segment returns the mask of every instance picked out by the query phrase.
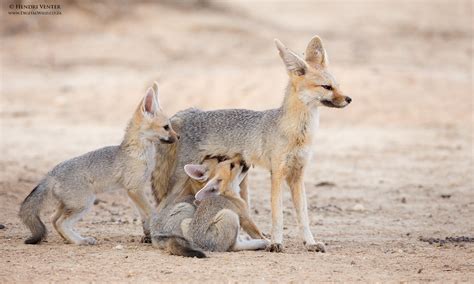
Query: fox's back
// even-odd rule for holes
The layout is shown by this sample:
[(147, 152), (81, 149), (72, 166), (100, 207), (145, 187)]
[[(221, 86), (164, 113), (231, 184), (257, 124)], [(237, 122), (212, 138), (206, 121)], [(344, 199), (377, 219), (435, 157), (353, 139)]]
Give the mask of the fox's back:
[(49, 175), (56, 176), (60, 176), (74, 174), (80, 174), (84, 171), (90, 172), (91, 176), (101, 172), (105, 170), (114, 162), (116, 155), (118, 151), (118, 146), (108, 146), (92, 151), (88, 152), (84, 154), (70, 159), (62, 162), (56, 166), (50, 171)]
[(263, 151), (271, 130), (274, 129), (280, 114), (280, 109), (275, 109), (263, 111), (257, 111), (242, 109), (231, 109), (208, 111), (202, 111), (195, 109), (189, 109), (177, 113), (174, 118), (178, 118), (182, 125), (180, 130), (181, 140), (179, 144), (179, 154), (178, 169), (188, 163), (195, 163), (200, 162), (207, 155), (230, 155), (241, 154), (245, 160), (251, 162), (258, 157), (253, 157)]
[(73, 189), (71, 188), (82, 187), (91, 185), (96, 186), (100, 186), (101, 183), (106, 183), (115, 177), (114, 164), (116, 159), (119, 146), (110, 146), (89, 152), (77, 157), (65, 161), (57, 165), (48, 173), (46, 178), (52, 181), (60, 183), (63, 187)]

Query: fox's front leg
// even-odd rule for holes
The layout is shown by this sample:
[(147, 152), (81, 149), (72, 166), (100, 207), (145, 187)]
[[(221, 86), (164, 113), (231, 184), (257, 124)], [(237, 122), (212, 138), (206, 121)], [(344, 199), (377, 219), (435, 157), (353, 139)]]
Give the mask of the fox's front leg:
[(240, 195), (242, 199), (246, 202), (247, 209), (249, 210), (247, 210), (250, 214), (250, 199), (248, 189), (248, 175), (244, 177), (244, 178), (240, 184)]
[(147, 243), (151, 243), (150, 228), (150, 219), (154, 210), (150, 203), (145, 195), (145, 189), (141, 188), (136, 189), (132, 189), (126, 190), (129, 196), (135, 204), (139, 212), (142, 222), (143, 229), (144, 233), (144, 237), (142, 238), (141, 242)]
[(295, 208), (298, 225), (301, 233), (303, 237), (304, 243), (308, 251), (325, 252), (325, 245), (321, 242), (315, 242), (314, 238), (310, 229), (309, 222), (307, 207), (307, 201), (303, 179), (303, 168), (300, 168), (293, 171), (289, 174), (287, 178), (287, 182), (291, 192), (292, 196), (292, 200)]
[(281, 171), (272, 171), (271, 178), (271, 196), (272, 218), (272, 225), (271, 244), (268, 249), (271, 252), (282, 252), (283, 248), (282, 246), (283, 234), (283, 217), (282, 188), (282, 184), (283, 176)]
[(246, 214), (240, 218), (240, 223), (243, 229), (248, 233), (251, 238), (256, 239), (265, 239), (265, 238), (262, 233), (254, 222), (250, 217), (248, 214)]

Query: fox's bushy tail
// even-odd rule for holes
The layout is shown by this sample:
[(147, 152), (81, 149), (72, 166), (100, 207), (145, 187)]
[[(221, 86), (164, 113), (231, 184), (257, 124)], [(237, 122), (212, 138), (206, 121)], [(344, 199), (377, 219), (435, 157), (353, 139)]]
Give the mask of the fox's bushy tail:
[(163, 249), (172, 255), (188, 257), (207, 258), (206, 254), (202, 251), (198, 249), (194, 249), (190, 243), (183, 237), (176, 235), (171, 235), (159, 234), (161, 235), (153, 236), (152, 241), (153, 245)]
[(46, 198), (46, 189), (44, 185), (40, 183), (39, 185), (35, 187), (22, 203), (19, 212), (19, 216), (22, 221), (29, 229), (32, 233), (32, 236), (25, 240), (24, 244), (37, 244), (41, 242), (46, 236), (47, 232), (46, 228), (44, 224), (40, 218), (40, 212), (42, 208), (44, 202)]

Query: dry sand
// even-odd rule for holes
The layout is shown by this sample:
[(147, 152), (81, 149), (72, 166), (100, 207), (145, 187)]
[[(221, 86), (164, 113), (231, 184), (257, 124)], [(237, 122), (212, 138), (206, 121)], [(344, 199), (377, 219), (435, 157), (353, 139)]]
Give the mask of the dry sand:
[[(438, 244), (419, 241), (419, 237), (474, 236), (474, 201), (473, 174), (472, 1), (368, 1), (337, 2), (284, 1), (253, 4), (249, 1), (220, 2), (204, 9), (187, 4), (98, 5), (87, 2), (79, 8), (67, 0), (62, 6), (62, 16), (7, 16), (4, 6), (1, 15), (1, 98), (0, 223), (7, 227), (0, 230), (0, 282), (107, 281), (159, 281), (174, 282), (207, 280), (252, 282), (277, 281), (474, 281), (474, 244), (469, 242)], [(327, 243), (327, 254), (306, 252), (298, 233), (288, 190), (285, 194), (284, 253), (254, 252), (210, 253), (210, 258), (201, 260), (166, 255), (147, 244), (140, 244), (141, 228), (138, 215), (123, 191), (99, 195), (100, 201), (78, 226), (80, 233), (98, 238), (98, 246), (80, 247), (64, 244), (48, 222), (49, 236), (47, 242), (38, 246), (24, 245), (23, 241), (29, 233), (16, 216), (20, 203), (47, 171), (60, 161), (102, 146), (119, 143), (125, 126), (138, 100), (154, 79), (160, 81), (163, 107), (170, 113), (192, 106), (208, 109), (225, 108), (263, 109), (278, 107), (288, 78), (272, 41), (276, 36), (297, 52), (302, 52), (307, 42), (315, 33), (322, 37), (329, 55), (332, 70), (343, 90), (353, 98), (353, 103), (345, 109), (321, 109), (321, 126), (314, 145), (315, 154), (305, 177), (312, 231), (318, 239)], [(253, 217), (264, 232), (271, 232), (269, 173), (256, 168), (250, 173)]]

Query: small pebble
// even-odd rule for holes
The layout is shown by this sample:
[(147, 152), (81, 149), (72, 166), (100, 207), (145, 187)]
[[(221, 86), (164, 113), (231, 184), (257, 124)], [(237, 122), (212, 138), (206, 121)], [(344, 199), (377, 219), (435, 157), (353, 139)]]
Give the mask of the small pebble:
[(95, 199), (93, 204), (96, 205), (98, 205), (100, 203), (108, 203), (106, 201), (99, 199)]
[(6, 228), (5, 225), (1, 224), (0, 225), (0, 229), (5, 229)]
[(365, 211), (365, 207), (361, 204), (360, 203), (355, 205), (354, 206), (352, 209), (354, 211), (358, 211), (360, 212)]
[(336, 186), (336, 184), (332, 182), (328, 181), (324, 181), (320, 182), (314, 185), (317, 187), (332, 187)]
[(115, 245), (114, 249), (121, 250), (125, 248), (120, 244), (116, 246)]

